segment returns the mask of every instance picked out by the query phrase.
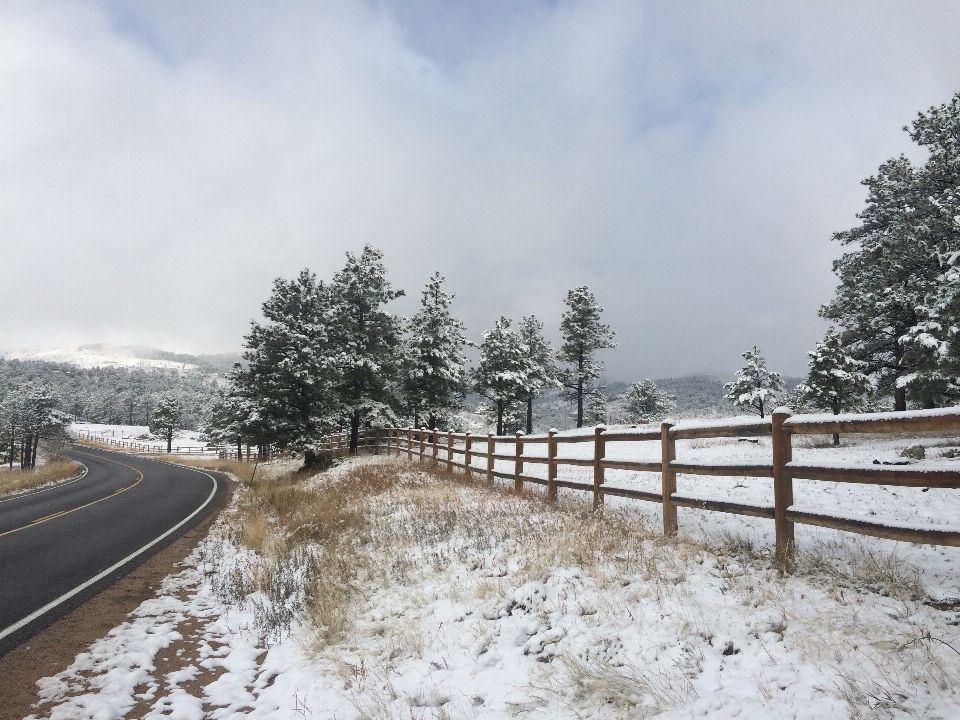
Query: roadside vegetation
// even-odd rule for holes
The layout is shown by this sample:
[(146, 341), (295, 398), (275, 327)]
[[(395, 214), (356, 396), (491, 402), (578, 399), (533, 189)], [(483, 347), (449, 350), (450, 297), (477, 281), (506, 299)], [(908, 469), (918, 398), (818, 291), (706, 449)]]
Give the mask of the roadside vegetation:
[(74, 476), (82, 469), (78, 463), (63, 457), (56, 457), (41, 464), (34, 468), (22, 469), (18, 467), (10, 468), (6, 466), (0, 466), (0, 498), (68, 479)]

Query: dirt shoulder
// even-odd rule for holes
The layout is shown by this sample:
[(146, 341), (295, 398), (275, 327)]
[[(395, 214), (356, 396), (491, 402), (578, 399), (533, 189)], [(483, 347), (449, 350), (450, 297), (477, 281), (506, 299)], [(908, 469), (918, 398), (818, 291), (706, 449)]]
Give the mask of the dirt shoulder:
[(34, 712), (31, 706), (37, 702), (37, 682), (40, 678), (52, 676), (68, 667), (79, 653), (84, 652), (89, 645), (126, 620), (128, 615), (144, 601), (153, 597), (163, 578), (177, 570), (175, 566), (187, 556), (206, 534), (221, 512), (229, 503), (235, 484), (227, 475), (216, 473), (217, 479), (224, 482), (227, 489), (220, 498), (216, 507), (199, 523), (138, 567), (106, 589), (50, 626), (0, 658), (0, 719), (5, 720), (20, 720)]

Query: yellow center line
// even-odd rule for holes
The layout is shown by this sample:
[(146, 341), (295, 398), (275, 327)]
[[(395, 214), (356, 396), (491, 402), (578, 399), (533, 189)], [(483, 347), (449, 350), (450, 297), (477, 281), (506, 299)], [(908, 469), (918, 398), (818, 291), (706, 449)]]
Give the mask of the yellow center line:
[(119, 489), (109, 495), (74, 508), (57, 512), (30, 522), (29, 524), (0, 533), (0, 537), (33, 527), (39, 524), (77, 511), (111, 498), (136, 486), (144, 479), (143, 473), (139, 470), (124, 463), (97, 455), (75, 451), (75, 453), (88, 456), (93, 457), (126, 467), (137, 473), (138, 479), (130, 485)]

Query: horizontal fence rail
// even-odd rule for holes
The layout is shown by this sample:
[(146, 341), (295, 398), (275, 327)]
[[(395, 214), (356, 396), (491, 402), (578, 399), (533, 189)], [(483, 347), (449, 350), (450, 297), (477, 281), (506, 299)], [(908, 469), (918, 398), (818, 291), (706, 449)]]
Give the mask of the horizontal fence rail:
[[(793, 504), (793, 483), (795, 479), (909, 487), (960, 488), (960, 469), (948, 465), (903, 467), (847, 463), (801, 463), (792, 461), (792, 436), (804, 434), (869, 433), (960, 432), (960, 408), (886, 413), (835, 415), (794, 415), (781, 407), (768, 418), (736, 418), (720, 421), (663, 422), (659, 428), (649, 426), (609, 430), (598, 426), (593, 432), (563, 437), (554, 430), (540, 435), (517, 434), (500, 436), (410, 428), (381, 428), (362, 431), (359, 445), (411, 460), (428, 461), (486, 478), (491, 484), (497, 479), (513, 481), (516, 492), (523, 491), (525, 482), (545, 486), (548, 499), (556, 500), (558, 487), (591, 492), (595, 509), (601, 507), (606, 495), (659, 503), (662, 507), (664, 534), (671, 535), (678, 531), (677, 506), (775, 520), (776, 559), (786, 567), (793, 561), (795, 523), (813, 525), (894, 540), (940, 545), (960, 546), (960, 527), (924, 526), (845, 514)], [(703, 463), (677, 459), (676, 441), (712, 438), (771, 436), (771, 463)], [(773, 478), (773, 503), (750, 504), (723, 497), (678, 494), (676, 480), (678, 474), (688, 475)], [(660, 473), (661, 492), (605, 485), (607, 470)], [(636, 443), (659, 442), (659, 461), (607, 458), (608, 446), (614, 443)], [(349, 432), (325, 437), (316, 449), (335, 453), (349, 450)], [(559, 467), (592, 468), (592, 483), (558, 478)], [(589, 457), (575, 457), (562, 450), (566, 445), (592, 443)], [(547, 465), (546, 478), (523, 473), (528, 465)], [(497, 461), (514, 464), (512, 473), (496, 468)]]
[[(111, 437), (85, 431), (79, 431), (76, 436), (79, 442), (94, 443), (136, 454), (168, 454), (165, 443), (152, 443)], [(202, 456), (223, 458), (237, 456), (237, 448), (217, 445), (199, 446), (182, 446), (172, 445), (169, 454)]]

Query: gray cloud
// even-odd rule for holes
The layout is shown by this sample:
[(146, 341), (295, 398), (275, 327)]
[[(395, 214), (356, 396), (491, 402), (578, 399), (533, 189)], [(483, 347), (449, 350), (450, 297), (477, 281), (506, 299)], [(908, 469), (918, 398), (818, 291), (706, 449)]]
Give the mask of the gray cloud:
[(797, 375), (824, 328), (815, 311), (833, 292), (831, 232), (852, 225), (865, 196), (858, 182), (887, 157), (912, 150), (901, 128), (920, 110), (960, 90), (960, 9), (955, 3), (391, 3), (251, 4), (0, 4), (0, 251), (0, 347), (10, 350), (97, 341), (150, 343), (176, 350), (213, 351), (236, 348), (275, 276), (291, 276), (305, 265), (327, 278), (366, 241), (384, 249), (395, 283), (409, 292), (396, 310), (413, 313), (422, 283), (439, 269), (457, 294), (456, 308), (475, 338), (500, 315), (536, 314), (556, 331), (566, 289), (585, 284), (595, 290), (622, 345), (607, 358), (610, 377), (626, 378), (736, 369), (740, 351), (759, 343), (775, 368)]

